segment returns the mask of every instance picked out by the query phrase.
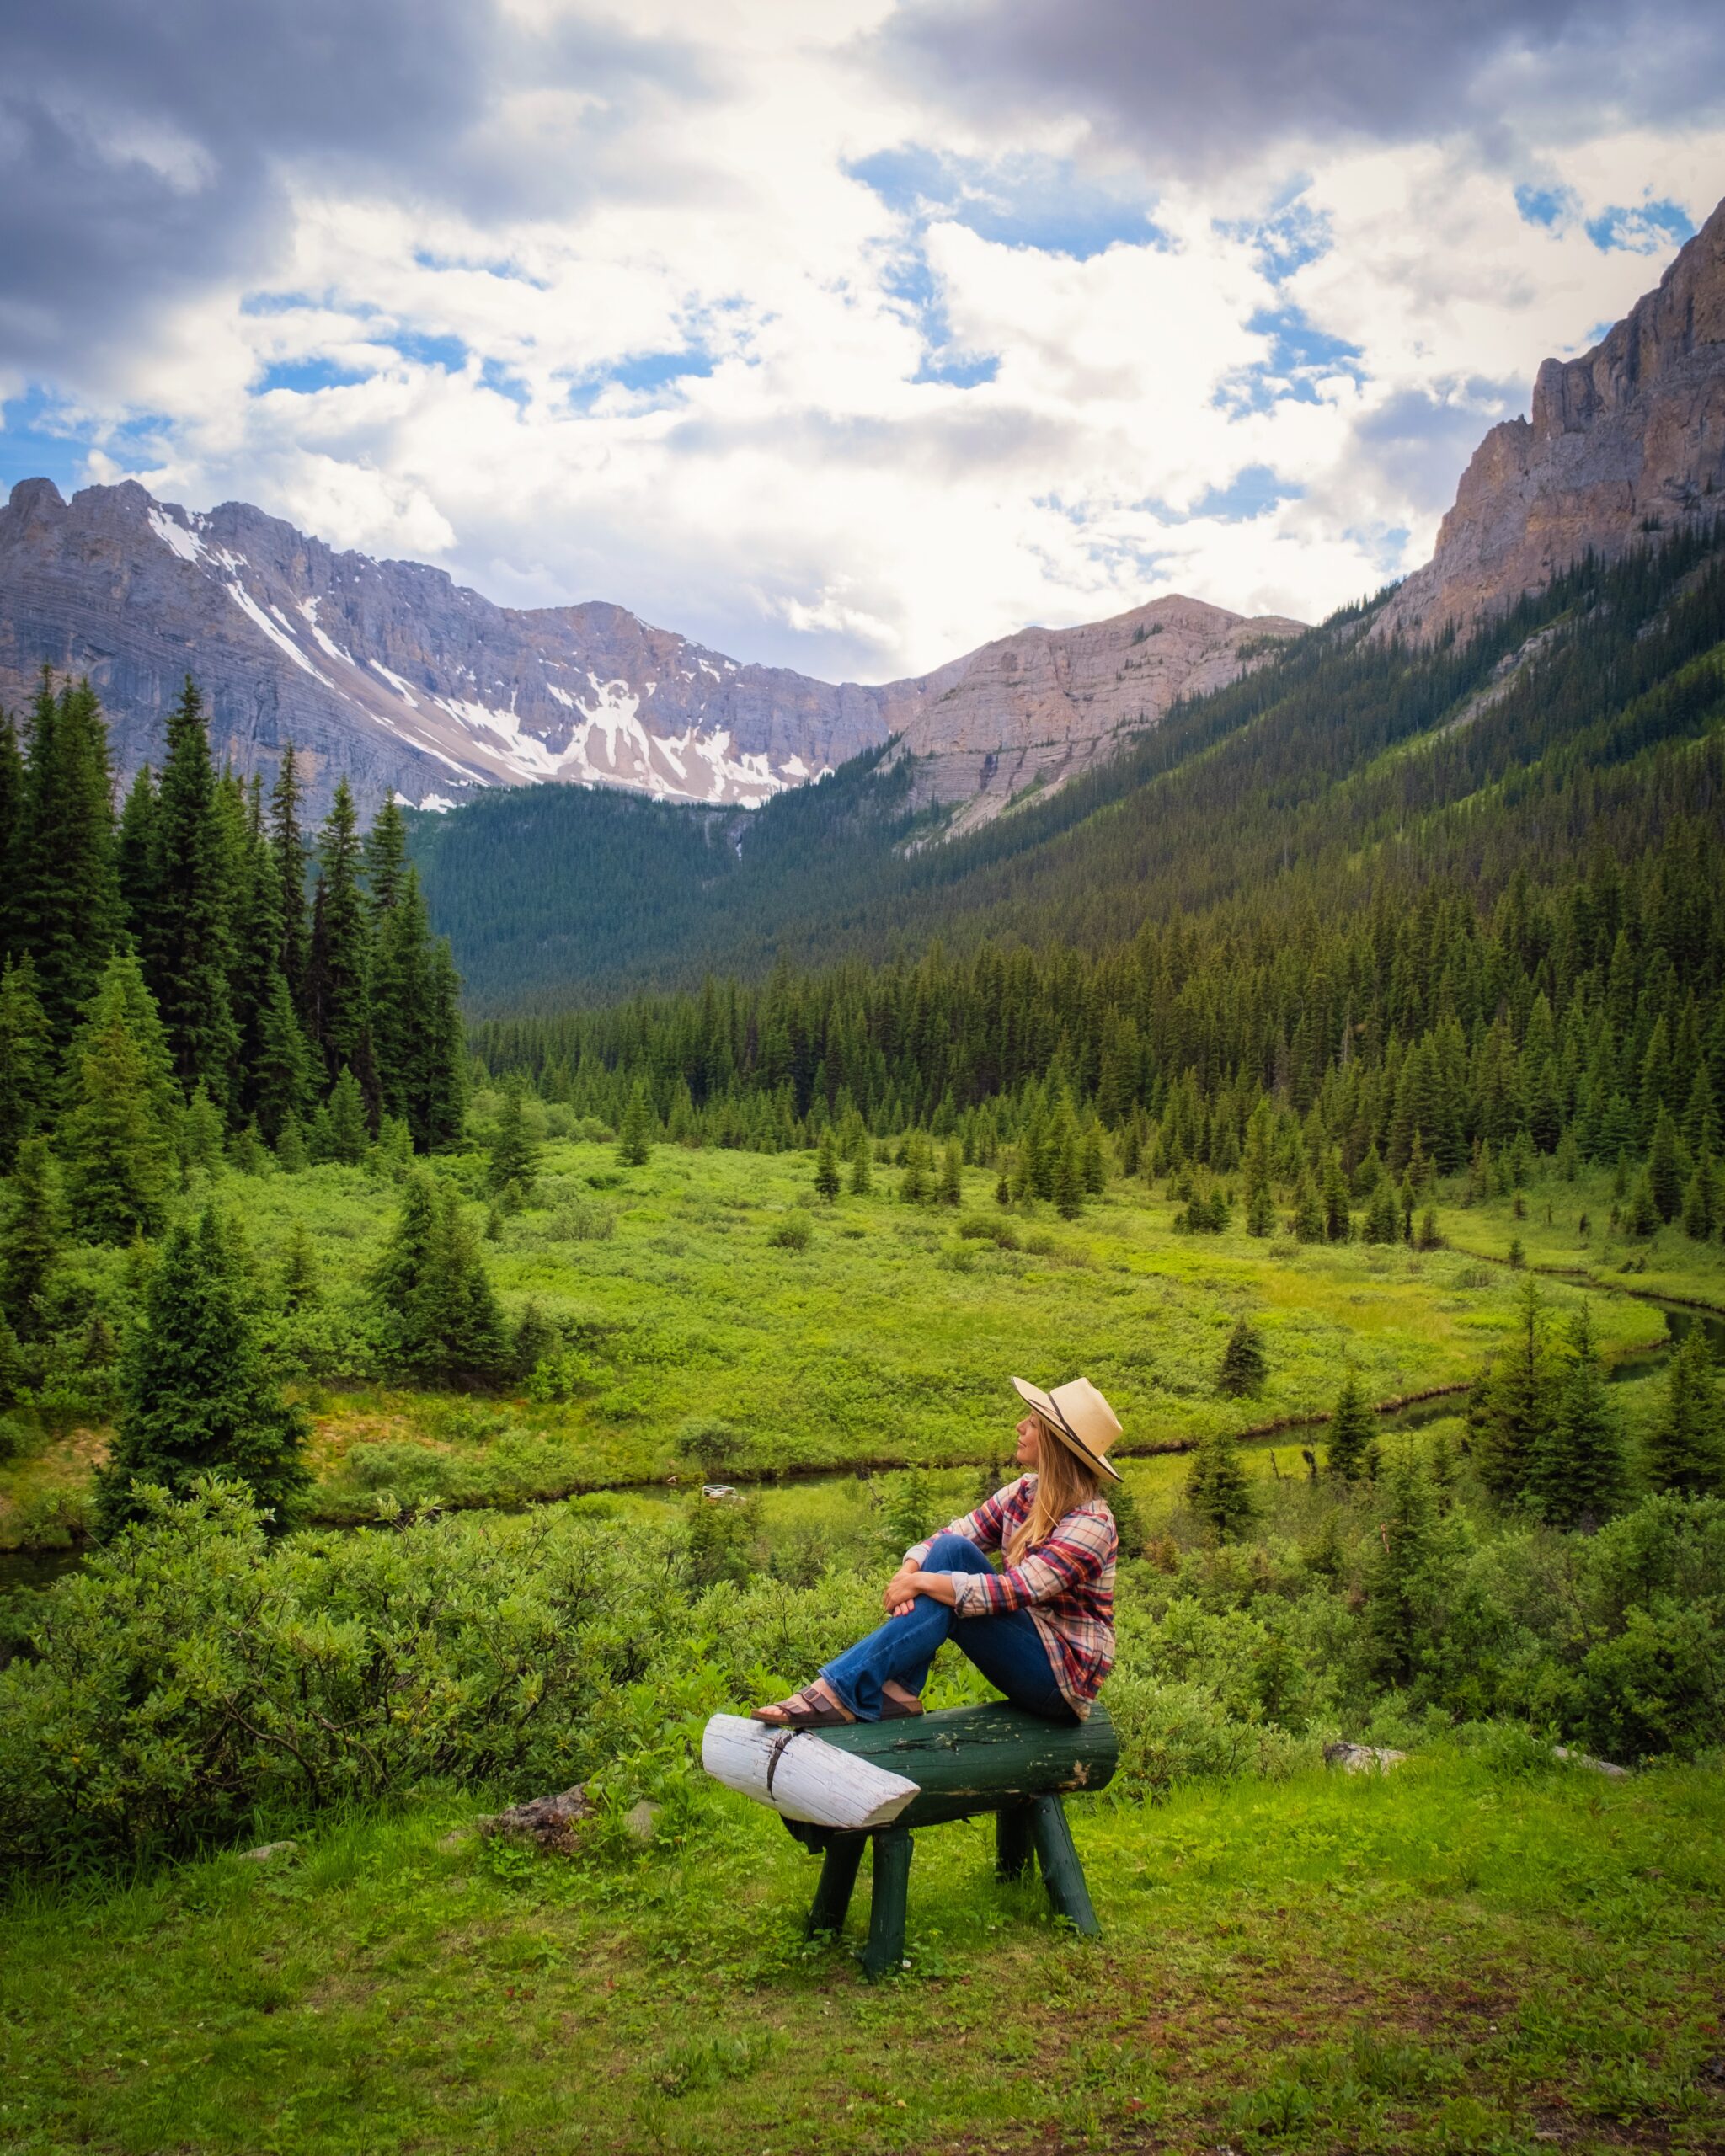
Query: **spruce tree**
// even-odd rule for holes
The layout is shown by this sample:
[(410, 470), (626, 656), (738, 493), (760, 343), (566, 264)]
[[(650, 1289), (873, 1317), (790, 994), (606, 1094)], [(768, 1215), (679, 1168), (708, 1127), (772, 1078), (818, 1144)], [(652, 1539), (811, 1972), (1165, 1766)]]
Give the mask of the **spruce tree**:
[(5, 872), (0, 875), (0, 961), (22, 948), (18, 917), (18, 873), (23, 857), (27, 777), (14, 721), (9, 712), (0, 706), (0, 863)]
[(17, 951), (28, 951), (35, 963), (37, 992), (56, 1044), (67, 1041), (121, 933), (121, 905), (115, 862), (114, 824), (106, 730), (88, 680), (54, 693), (45, 670), (28, 728), (28, 757), (13, 899)]
[(618, 1156), (626, 1166), (643, 1166), (649, 1157), (655, 1133), (655, 1120), (644, 1081), (638, 1078), (632, 1089), (618, 1135)]
[(66, 1225), (56, 1165), (45, 1136), (28, 1136), (19, 1147), (7, 1193), (3, 1224), (0, 1225), (0, 1310), (19, 1339), (33, 1338), (38, 1329), (36, 1305), (61, 1251)]
[(1268, 1238), (1274, 1234), (1277, 1218), (1274, 1199), (1268, 1182), (1261, 1182), (1252, 1186), (1248, 1197), (1246, 1223), (1248, 1234), (1257, 1238)]
[(296, 1175), (303, 1171), (310, 1163), (309, 1150), (304, 1129), (297, 1115), (289, 1112), (283, 1118), (275, 1140), (275, 1149), (278, 1166), (286, 1173)]
[(116, 841), (116, 867), (126, 926), (136, 947), (147, 939), (158, 908), (155, 881), (157, 789), (152, 769), (147, 764), (140, 768), (126, 796), (119, 822)]
[(369, 1099), (375, 1092), (369, 1019), (370, 933), (366, 904), (360, 881), (361, 850), (352, 796), (344, 776), (339, 783), (318, 840), (318, 867), (306, 989), (308, 1033), (323, 1059), (327, 1082), (333, 1085), (344, 1065), (352, 1071)]
[(1322, 1203), (1309, 1173), (1302, 1171), (1296, 1183), (1294, 1212), (1291, 1225), (1296, 1238), (1303, 1243), (1315, 1243), (1325, 1239), (1325, 1214)]
[(1578, 1306), (1567, 1337), (1569, 1356), (1553, 1413), (1535, 1444), (1529, 1486), (1536, 1508), (1548, 1523), (1563, 1528), (1596, 1528), (1622, 1504), (1627, 1478), (1624, 1438), (1599, 1354), (1589, 1306), (1585, 1300)]
[(147, 980), (158, 1007), (175, 1076), (188, 1096), (200, 1081), (224, 1111), (232, 1102), (240, 1043), (230, 991), (233, 968), (232, 851), (210, 751), (202, 699), (189, 675), (180, 701), (167, 717), (167, 747), (152, 820), (152, 915), (143, 942)]
[(380, 1097), (385, 1113), (403, 1118), (415, 1130), (423, 1130), (426, 1119), (430, 1070), (429, 934), (424, 900), (416, 874), (409, 867), (397, 878), (387, 873), (387, 860), (377, 872), (382, 889), (392, 894), (387, 905), (379, 905), (374, 889), (371, 973), (370, 988), (371, 1037)]
[(1324, 1235), (1330, 1241), (1348, 1241), (1352, 1227), (1347, 1182), (1341, 1165), (1339, 1155), (1332, 1150), (1326, 1164), (1322, 1194)]
[(943, 1152), (941, 1172), (936, 1194), (938, 1203), (956, 1208), (962, 1203), (962, 1151), (956, 1140), (949, 1140)]
[(538, 1168), (539, 1147), (528, 1131), (526, 1120), (524, 1089), (519, 1080), (512, 1077), (504, 1085), (496, 1129), (489, 1150), (488, 1182), (493, 1192), (500, 1192), (515, 1183), (525, 1193), (530, 1190)]
[(280, 969), (302, 1017), (306, 1015), (305, 992), (309, 949), (306, 894), (307, 852), (299, 817), (304, 797), (293, 743), (285, 744), (270, 801), (269, 846), (275, 867), (280, 926)]
[(1686, 1193), (1682, 1216), (1683, 1231), (1694, 1241), (1703, 1241), (1710, 1240), (1719, 1220), (1721, 1206), (1719, 1172), (1709, 1151), (1702, 1150)]
[(52, 1039), (45, 1013), (36, 994), (34, 963), (27, 952), (6, 961), (0, 974), (0, 1173), (9, 1172), (20, 1144), (47, 1123), (52, 1097)]
[(834, 1203), (840, 1194), (841, 1187), (840, 1171), (830, 1129), (823, 1133), (818, 1151), (814, 1181), (815, 1193), (827, 1203)]
[(371, 1141), (364, 1097), (351, 1070), (344, 1066), (328, 1102), (331, 1157), (340, 1165), (357, 1166), (364, 1162)]
[(1705, 1331), (1700, 1323), (1692, 1323), (1685, 1333), (1669, 1364), (1665, 1402), (1646, 1439), (1644, 1463), (1647, 1482), (1653, 1492), (1672, 1491), (1691, 1496), (1725, 1496), (1725, 1413)]
[(209, 1172), (218, 1166), (222, 1157), (223, 1122), (200, 1081), (195, 1087), (181, 1122), (180, 1150), (187, 1166)]
[(1332, 1414), (1327, 1438), (1327, 1463), (1328, 1472), (1350, 1485), (1359, 1481), (1366, 1473), (1370, 1450), (1376, 1438), (1376, 1417), (1354, 1372), (1348, 1371)]
[(850, 1167), (849, 1189), (853, 1196), (865, 1197), (872, 1194), (873, 1181), (868, 1144), (865, 1135), (852, 1154)]
[(312, 1057), (284, 976), (278, 969), (272, 974), (268, 1001), (259, 1017), (255, 1059), (248, 1075), (248, 1092), (263, 1135), (279, 1149), (289, 1124), (297, 1128), (311, 1102), (313, 1091)]
[(1224, 1396), (1240, 1397), (1252, 1396), (1261, 1390), (1268, 1374), (1268, 1363), (1260, 1334), (1243, 1316), (1232, 1327), (1224, 1350), (1216, 1381), (1216, 1390)]
[(382, 1324), (382, 1350), (387, 1367), (425, 1384), (464, 1385), (499, 1381), (510, 1374), (512, 1347), (476, 1237), (453, 1187), (440, 1188), (425, 1170), (416, 1170), (403, 1185), (403, 1208), (389, 1243), (370, 1281), (370, 1290)]
[(1200, 1439), (1194, 1453), (1186, 1485), (1187, 1501), (1195, 1513), (1222, 1540), (1231, 1540), (1251, 1525), (1257, 1515), (1256, 1503), (1235, 1442), (1227, 1433), (1213, 1433)]
[(1647, 1174), (1651, 1198), (1662, 1222), (1670, 1223), (1681, 1209), (1684, 1193), (1676, 1127), (1668, 1108), (1661, 1102), (1657, 1109), (1648, 1155)]
[(461, 1137), (467, 1108), (467, 1058), (460, 1004), (461, 984), (447, 939), (438, 939), (430, 947), (426, 962), (425, 1006), (416, 1102), (411, 1122), (416, 1144), (428, 1152), (454, 1145)]
[(1081, 1187), (1087, 1196), (1101, 1195), (1106, 1190), (1107, 1173), (1100, 1126), (1092, 1122), (1087, 1129), (1081, 1144), (1080, 1169)]
[(258, 1504), (276, 1513), (276, 1525), (309, 1481), (302, 1457), (308, 1428), (302, 1411), (287, 1404), (268, 1374), (255, 1338), (232, 1244), (213, 1207), (207, 1207), (195, 1225), (179, 1223), (170, 1232), (147, 1290), (143, 1321), (133, 1331), (122, 1369), (123, 1404), (112, 1455), (97, 1478), (98, 1523), (102, 1535), (109, 1536), (142, 1510), (133, 1484), (155, 1485), (183, 1497), (200, 1475), (219, 1474), (246, 1484)]
[(1546, 1307), (1535, 1280), (1528, 1279), (1519, 1294), (1514, 1338), (1489, 1374), (1476, 1415), (1474, 1446), (1480, 1477), (1488, 1491), (1502, 1502), (1518, 1502), (1527, 1490), (1535, 1460), (1546, 1442), (1555, 1406), (1555, 1384), (1546, 1340)]
[(128, 955), (112, 959), (67, 1059), (68, 1107), (59, 1129), (68, 1199), (80, 1231), (94, 1241), (121, 1243), (159, 1233), (165, 1218), (178, 1134), (162, 1033), (135, 960)]
[(303, 1221), (296, 1216), (291, 1222), (281, 1264), (279, 1299), (282, 1310), (290, 1315), (316, 1307), (322, 1299), (321, 1277), (315, 1247)]
[(1395, 1243), (1400, 1238), (1400, 1214), (1395, 1186), (1386, 1174), (1375, 1184), (1367, 1208), (1363, 1230), (1363, 1240), (1372, 1244)]
[(1416, 1676), (1435, 1621), (1441, 1619), (1445, 1593), (1434, 1566), (1438, 1534), (1432, 1492), (1418, 1460), (1406, 1455), (1394, 1459), (1381, 1481), (1383, 1518), (1365, 1543), (1364, 1635), (1374, 1673), (1383, 1684), (1404, 1684)]

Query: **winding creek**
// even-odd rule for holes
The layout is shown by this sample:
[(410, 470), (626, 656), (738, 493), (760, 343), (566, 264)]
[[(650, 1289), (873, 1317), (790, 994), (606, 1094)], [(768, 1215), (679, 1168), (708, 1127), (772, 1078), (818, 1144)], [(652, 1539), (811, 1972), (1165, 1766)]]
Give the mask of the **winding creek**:
[[(1667, 1322), (1667, 1339), (1648, 1348), (1623, 1354), (1608, 1373), (1613, 1384), (1639, 1384), (1663, 1371), (1675, 1348), (1695, 1326), (1704, 1329), (1715, 1359), (1725, 1364), (1725, 1315), (1627, 1289), (1602, 1288), (1596, 1292), (1626, 1294), (1662, 1310)], [(0, 1597), (41, 1590), (83, 1566), (83, 1552), (77, 1547), (41, 1550), (0, 1550)], [(1380, 1427), (1387, 1429), (1414, 1429), (1455, 1412), (1466, 1386), (1458, 1385), (1414, 1398), (1379, 1412)], [(1295, 1417), (1242, 1433), (1242, 1443), (1255, 1449), (1299, 1444), (1303, 1432), (1322, 1428), (1327, 1417)], [(850, 1481), (855, 1470), (844, 1469), (784, 1478), (811, 1489)], [(617, 1486), (644, 1494), (665, 1494), (665, 1485), (654, 1483)], [(5, 1646), (0, 1641), (0, 1661), (4, 1659)]]

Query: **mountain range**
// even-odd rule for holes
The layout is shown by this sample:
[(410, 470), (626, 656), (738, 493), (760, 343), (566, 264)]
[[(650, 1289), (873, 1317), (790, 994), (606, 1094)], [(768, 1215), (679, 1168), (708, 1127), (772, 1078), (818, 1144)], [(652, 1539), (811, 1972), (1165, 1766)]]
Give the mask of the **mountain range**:
[[(319, 808), (344, 771), (366, 808), (392, 791), (419, 807), (441, 810), (495, 787), (563, 780), (705, 805), (753, 807), (891, 742), (886, 765), (909, 765), (911, 803), (956, 804), (945, 835), (975, 827), (1029, 790), (1052, 790), (1113, 757), (1180, 702), (1220, 690), (1285, 647), (1302, 625), (1281, 616), (1249, 617), (1177, 595), (1077, 628), (1026, 627), (912, 680), (830, 685), (785, 669), (742, 664), (602, 601), (528, 611), (498, 606), (431, 567), (339, 552), (243, 503), (197, 514), (156, 500), (136, 481), (83, 488), (67, 503), (47, 478), (22, 481), (0, 513), (0, 702), (25, 700), (43, 669), (90, 676), (102, 696), (121, 775), (160, 756), (164, 714), (190, 672), (209, 703), (214, 749), (243, 772), (271, 772), (285, 742), (299, 748)], [(1418, 643), (1491, 619), (1589, 553), (1601, 559), (1711, 517), (1725, 500), (1725, 204), (1721, 204), (1649, 294), (1588, 354), (1541, 366), (1530, 415), (1493, 428), (1470, 462), (1429, 564), (1407, 579), (1377, 615), (1371, 633)]]

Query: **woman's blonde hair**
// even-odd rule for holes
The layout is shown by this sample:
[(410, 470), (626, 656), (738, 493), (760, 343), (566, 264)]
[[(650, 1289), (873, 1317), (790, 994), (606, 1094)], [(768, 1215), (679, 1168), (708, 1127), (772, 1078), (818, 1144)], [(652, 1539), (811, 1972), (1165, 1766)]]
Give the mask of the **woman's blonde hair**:
[(1060, 1520), (1078, 1507), (1098, 1497), (1101, 1478), (1084, 1464), (1064, 1440), (1056, 1435), (1041, 1417), (1036, 1417), (1040, 1426), (1035, 1493), (1029, 1516), (1008, 1540), (1004, 1553), (1007, 1565), (1017, 1565), (1026, 1554), (1048, 1540)]

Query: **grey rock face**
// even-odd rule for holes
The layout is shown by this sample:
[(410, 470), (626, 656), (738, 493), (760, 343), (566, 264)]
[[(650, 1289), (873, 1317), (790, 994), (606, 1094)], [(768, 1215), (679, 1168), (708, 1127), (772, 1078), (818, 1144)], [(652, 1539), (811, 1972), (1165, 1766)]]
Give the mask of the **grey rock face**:
[(1573, 361), (1545, 360), (1535, 384), (1530, 419), (1505, 422), (1487, 433), (1461, 480), (1455, 504), (1443, 521), (1434, 560), (1401, 585), (1373, 632), (1429, 640), (1451, 622), (1465, 628), (1545, 584), (1589, 550), (1608, 559), (1662, 531), (1725, 513), (1725, 202), (1674, 259), (1660, 282), (1591, 350)]
[(213, 750), (243, 773), (271, 776), (288, 740), (301, 752), (318, 813), (344, 771), (367, 812), (391, 790), (420, 805), (451, 806), (483, 787), (558, 781), (626, 787), (661, 798), (752, 806), (899, 734), (918, 761), (919, 798), (971, 801), (962, 821), (983, 820), (1033, 781), (1051, 787), (1112, 752), (1130, 729), (1156, 723), (1178, 696), (1229, 680), (1299, 626), (1170, 598), (1087, 628), (1020, 632), (919, 678), (876, 687), (827, 684), (783, 669), (742, 664), (603, 602), (529, 611), (499, 608), (433, 568), (335, 551), (246, 504), (229, 502), (201, 516), (156, 501), (136, 482), (82, 490), (67, 504), (47, 479), (22, 482), (0, 514), (0, 702), (23, 702), (45, 664), (57, 674), (88, 675), (103, 700), (121, 775), (161, 757), (164, 715), (190, 673), (210, 705)]

